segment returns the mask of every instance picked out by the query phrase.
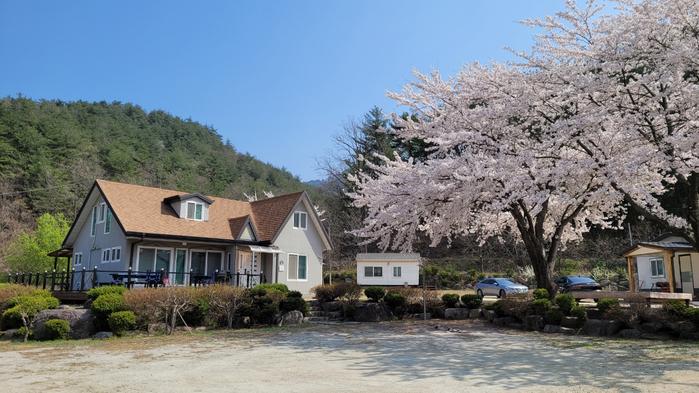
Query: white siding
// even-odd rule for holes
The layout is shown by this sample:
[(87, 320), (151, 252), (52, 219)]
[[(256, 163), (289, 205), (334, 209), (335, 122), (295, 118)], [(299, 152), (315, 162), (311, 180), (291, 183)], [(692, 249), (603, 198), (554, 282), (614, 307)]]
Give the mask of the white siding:
[(636, 257), (637, 268), (638, 276), (638, 288), (641, 290), (650, 290), (654, 283), (659, 282), (668, 282), (669, 272), (665, 271), (665, 275), (662, 277), (652, 277), (652, 273), (650, 261), (652, 259), (658, 258), (662, 259), (664, 255), (660, 254), (648, 255), (640, 256)]
[[(304, 294), (310, 293), (310, 289), (315, 286), (322, 284), (322, 259), (324, 246), (321, 237), (312, 221), (309, 213), (307, 229), (294, 229), (293, 226), (293, 212), (290, 217), (285, 223), (274, 244), (284, 253), (279, 254), (280, 266), (283, 260), (284, 271), (277, 271), (277, 281), (286, 284), (290, 290), (297, 290)], [(288, 277), (288, 253), (306, 255), (307, 259), (307, 280), (289, 280)], [(297, 211), (307, 212), (303, 202), (299, 201), (293, 211)]]
[[(373, 261), (367, 260), (357, 261), (357, 283), (364, 286), (369, 285), (395, 286), (412, 285), (419, 285), (419, 263), (415, 261), (408, 261), (392, 260), (388, 261), (382, 260), (377, 260)], [(383, 277), (365, 277), (365, 266), (381, 266), (383, 269)], [(393, 277), (393, 267), (401, 266), (401, 277)]]

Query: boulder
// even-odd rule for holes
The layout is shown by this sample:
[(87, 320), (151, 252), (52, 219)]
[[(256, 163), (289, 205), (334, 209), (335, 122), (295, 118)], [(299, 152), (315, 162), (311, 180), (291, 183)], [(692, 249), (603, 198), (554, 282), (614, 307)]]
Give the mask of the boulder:
[(514, 318), (506, 316), (504, 317), (496, 317), (493, 319), (493, 323), (498, 326), (507, 326), (514, 322)]
[(468, 314), (468, 318), (471, 319), (476, 319), (480, 317), (481, 315), (481, 309), (470, 309)]
[(641, 338), (641, 332), (637, 329), (623, 329), (618, 332), (618, 337), (622, 338), (631, 339), (636, 339)]
[(387, 306), (382, 303), (363, 303), (365, 304), (358, 305), (354, 313), (354, 320), (360, 322), (378, 322), (392, 319), (390, 311)]
[(282, 315), (279, 319), (278, 325), (281, 326), (302, 324), (304, 321), (304, 314), (297, 310), (292, 310)]
[(424, 320), (427, 319), (427, 320), (431, 319), (431, 314), (429, 313), (415, 313), (417, 314), (412, 314), (412, 319), (420, 320)]
[(95, 317), (91, 310), (83, 308), (60, 308), (58, 309), (44, 310), (38, 313), (35, 319), (33, 331), (35, 338), (40, 340), (49, 338), (45, 326), (47, 321), (53, 319), (59, 319), (68, 321), (71, 329), (70, 333), (70, 337), (74, 339), (83, 339), (91, 337), (96, 331), (95, 326)]
[(483, 310), (483, 315), (487, 321), (492, 322), (493, 322), (496, 317), (496, 315), (495, 311), (491, 310)]
[(525, 317), (524, 323), (525, 329), (533, 331), (538, 331), (543, 329), (545, 324), (544, 323), (544, 319), (542, 316), (536, 315), (529, 315)]
[(560, 333), (568, 335), (575, 335), (576, 333), (576, 329), (564, 327), (562, 325), (560, 328)]
[(615, 334), (621, 330), (623, 326), (622, 322), (614, 320), (608, 320), (588, 319), (585, 323), (583, 327), (583, 331), (587, 334), (593, 336), (610, 336)]
[(0, 339), (6, 340), (10, 340), (12, 339), (19, 334), (19, 329), (8, 329), (1, 332), (0, 333)]
[(507, 326), (513, 329), (523, 330), (525, 326), (524, 325), (524, 324), (517, 322), (512, 322), (507, 325)]
[(567, 317), (563, 317), (561, 320), (561, 326), (564, 327), (568, 328), (575, 329), (579, 328), (582, 324), (582, 322), (579, 318), (575, 317), (571, 317), (569, 316)]
[(444, 318), (450, 320), (460, 320), (467, 319), (469, 316), (469, 309), (463, 308), (446, 308), (444, 314)]
[(99, 332), (98, 332), (91, 337), (94, 339), (107, 339), (113, 337), (113, 333), (111, 332), (105, 331), (101, 331)]
[(561, 331), (561, 327), (558, 325), (556, 325), (546, 324), (543, 329), (543, 332), (546, 333), (560, 333)]
[(152, 335), (155, 334), (163, 334), (167, 333), (167, 325), (164, 323), (152, 323), (148, 324), (147, 329), (148, 334)]
[(648, 333), (656, 333), (662, 329), (663, 327), (663, 323), (658, 321), (654, 321), (656, 322), (646, 322), (642, 323), (639, 327), (641, 331)]
[(690, 335), (695, 332), (695, 326), (692, 322), (686, 321), (679, 321), (675, 322), (668, 323), (668, 327), (680, 337)]

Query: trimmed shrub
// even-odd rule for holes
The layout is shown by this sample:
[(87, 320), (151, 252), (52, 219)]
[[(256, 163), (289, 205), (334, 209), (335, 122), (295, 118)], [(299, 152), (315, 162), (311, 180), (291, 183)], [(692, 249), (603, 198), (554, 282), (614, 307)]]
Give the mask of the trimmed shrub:
[(443, 302), (447, 308), (453, 308), (458, 306), (459, 300), (459, 295), (457, 294), (447, 293), (442, 296), (442, 300)]
[(418, 304), (422, 305), (423, 290), (419, 288), (413, 287), (394, 287), (396, 288), (391, 288), (386, 291), (388, 292), (392, 292), (401, 294), (406, 300), (407, 304)]
[(338, 284), (330, 284), (326, 285), (320, 285), (315, 287), (310, 290), (314, 295), (315, 299), (322, 303), (334, 301), (338, 298), (337, 292), (335, 286)]
[(544, 318), (547, 324), (557, 325), (561, 325), (560, 324), (564, 316), (564, 314), (557, 308), (551, 308), (545, 313)]
[(585, 320), (587, 317), (586, 309), (584, 307), (577, 305), (576, 305), (571, 308), (569, 315), (573, 317), (575, 317), (581, 320)]
[(86, 292), (88, 297), (88, 298), (94, 301), (101, 295), (105, 294), (114, 293), (122, 295), (127, 291), (126, 287), (122, 286), (102, 286), (98, 287), (92, 288)]
[(576, 302), (572, 295), (568, 294), (559, 294), (555, 296), (554, 300), (556, 304), (565, 315), (571, 315), (571, 310), (576, 306)]
[(111, 313), (119, 311), (123, 311), (128, 310), (124, 298), (124, 296), (118, 293), (111, 292), (99, 296), (92, 302), (91, 307), (92, 311), (98, 316), (105, 318), (107, 318)]
[(547, 312), (551, 310), (552, 306), (551, 302), (548, 298), (544, 299), (534, 299), (530, 304), (530, 310), (531, 314), (536, 315), (542, 315), (540, 316), (546, 315)]
[(620, 307), (618, 299), (612, 298), (601, 298), (597, 303), (597, 307), (599, 311), (603, 314), (605, 314), (610, 311), (617, 309)]
[(282, 313), (286, 313), (292, 311), (297, 310), (301, 312), (305, 315), (309, 314), (308, 313), (307, 305), (305, 301), (302, 297), (297, 297), (287, 296), (287, 298), (283, 299), (279, 302), (279, 309)]
[(46, 336), (48, 340), (65, 339), (69, 338), (69, 335), (71, 330), (69, 322), (65, 320), (59, 319), (53, 319), (46, 321), (45, 325)]
[(374, 302), (378, 302), (379, 301), (385, 296), (386, 292), (386, 290), (382, 287), (377, 286), (373, 286), (365, 289), (364, 288), (364, 293), (366, 297), (370, 300)]
[(303, 298), (303, 296), (301, 292), (297, 291), (290, 291), (287, 293), (287, 297), (290, 298)]
[(465, 306), (466, 307), (470, 309), (476, 309), (480, 307), (482, 303), (482, 299), (480, 296), (476, 295), (468, 294), (466, 294), (461, 296), (461, 301)]
[(9, 302), (14, 305), (3, 313), (3, 321), (7, 315), (9, 319), (18, 316), (22, 323), (24, 335), (24, 341), (28, 340), (36, 315), (43, 310), (55, 308), (59, 305), (59, 301), (45, 291), (38, 291), (31, 295), (21, 295), (11, 299)]
[(110, 314), (107, 320), (109, 327), (112, 332), (118, 336), (122, 335), (126, 331), (134, 330), (136, 327), (136, 315), (131, 311), (117, 311)]
[(282, 293), (287, 294), (289, 291), (288, 287), (285, 284), (281, 283), (267, 283), (263, 284), (260, 284), (254, 287), (257, 288), (262, 288), (269, 291), (270, 290), (277, 291)]
[(491, 310), (495, 312), (497, 316), (505, 316), (505, 311), (502, 300), (498, 300), (493, 303), (489, 304), (484, 307), (487, 310)]
[(395, 292), (388, 292), (384, 297), (384, 301), (386, 304), (392, 311), (397, 310), (400, 308), (404, 308), (407, 304), (406, 298), (402, 294)]
[(352, 304), (358, 303), (362, 295), (362, 288), (354, 282), (344, 282), (342, 283), (335, 284), (336, 289), (336, 293), (341, 300), (347, 303)]
[(0, 321), (0, 329), (3, 330), (13, 329), (17, 329), (23, 326), (22, 317), (19, 309), (13, 306), (5, 310), (2, 314), (2, 318)]
[(549, 291), (545, 288), (539, 288), (533, 291), (533, 298), (536, 299), (550, 299)]

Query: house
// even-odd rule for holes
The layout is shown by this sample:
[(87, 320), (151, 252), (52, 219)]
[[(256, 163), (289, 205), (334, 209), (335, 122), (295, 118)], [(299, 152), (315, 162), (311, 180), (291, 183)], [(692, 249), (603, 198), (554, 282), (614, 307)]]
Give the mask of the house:
[(361, 253), (356, 256), (357, 274), (357, 284), (366, 286), (369, 285), (392, 286), (414, 286), (419, 285), (419, 279), (421, 258), (419, 254), (413, 253)]
[(626, 259), (631, 292), (660, 290), (666, 288), (671, 292), (691, 293), (694, 297), (699, 297), (699, 253), (684, 237), (668, 234), (647, 242), (639, 242), (624, 252)]
[(174, 285), (188, 285), (197, 277), (213, 277), (222, 273), (236, 273), (255, 274), (266, 282), (284, 283), (292, 290), (308, 293), (312, 287), (322, 283), (324, 251), (331, 249), (330, 241), (306, 193), (300, 192), (250, 202), (96, 179), (64, 241), (62, 250), (71, 250), (74, 271), (99, 271), (94, 282), (101, 283), (113, 281), (114, 273), (130, 269), (134, 272), (167, 272), (168, 283)]

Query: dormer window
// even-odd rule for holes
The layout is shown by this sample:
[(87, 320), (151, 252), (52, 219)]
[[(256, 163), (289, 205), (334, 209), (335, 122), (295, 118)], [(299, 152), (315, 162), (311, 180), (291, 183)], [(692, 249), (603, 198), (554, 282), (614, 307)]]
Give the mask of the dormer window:
[(303, 212), (295, 212), (294, 215), (293, 228), (298, 229), (307, 229), (307, 213)]
[(195, 220), (199, 220), (199, 221), (203, 220), (203, 207), (204, 209), (203, 203), (195, 202), (191, 201), (187, 201), (186, 214), (187, 219)]

